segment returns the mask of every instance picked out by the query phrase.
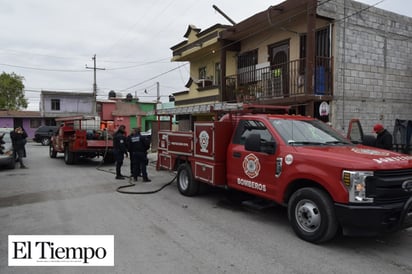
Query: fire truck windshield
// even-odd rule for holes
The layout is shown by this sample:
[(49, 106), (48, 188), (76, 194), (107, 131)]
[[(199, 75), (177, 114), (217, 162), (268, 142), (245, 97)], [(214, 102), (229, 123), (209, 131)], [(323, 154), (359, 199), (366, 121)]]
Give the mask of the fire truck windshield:
[(281, 119), (271, 119), (271, 122), (276, 131), (277, 131), (285, 142), (291, 145), (342, 145), (353, 144), (328, 125), (323, 122), (319, 120), (303, 120)]

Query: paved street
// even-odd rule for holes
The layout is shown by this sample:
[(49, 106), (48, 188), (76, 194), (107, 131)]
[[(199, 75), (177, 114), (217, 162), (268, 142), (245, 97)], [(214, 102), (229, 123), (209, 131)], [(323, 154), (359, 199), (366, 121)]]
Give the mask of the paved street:
[[(114, 165), (99, 166), (99, 161), (88, 161), (72, 166), (65, 165), (61, 154), (56, 160), (48, 157), (48, 148), (30, 142), (27, 146), (28, 156), (25, 160), (30, 169), (0, 170), (0, 273), (285, 273), (412, 273), (412, 230), (408, 229), (393, 235), (376, 238), (352, 238), (342, 237), (323, 245), (313, 245), (297, 238), (288, 223), (286, 212), (281, 206), (258, 211), (254, 209), (229, 203), (219, 190), (193, 198), (185, 197), (179, 194), (174, 183), (157, 193), (148, 195), (127, 195), (116, 192), (116, 188), (128, 182), (114, 180)], [(71, 235), (114, 235), (115, 247), (115, 267), (7, 267), (7, 235), (40, 235), (44, 234)], [(150, 191), (158, 188), (173, 179), (173, 174), (163, 171), (158, 172), (150, 165), (149, 174), (153, 182), (149, 184), (138, 183), (131, 191)], [(129, 174), (129, 160), (126, 158), (122, 173)]]

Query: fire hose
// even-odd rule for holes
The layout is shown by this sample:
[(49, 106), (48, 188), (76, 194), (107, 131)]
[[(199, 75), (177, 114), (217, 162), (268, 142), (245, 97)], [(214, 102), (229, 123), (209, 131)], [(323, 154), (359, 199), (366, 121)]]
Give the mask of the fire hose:
[[(137, 186), (135, 185), (137, 184), (132, 182), (132, 178), (131, 176), (127, 177), (128, 179), (129, 184), (117, 187), (116, 191), (123, 194), (153, 194), (158, 192), (162, 190), (173, 183), (176, 179), (176, 174), (171, 180), (163, 185), (159, 188), (153, 190), (145, 191), (126, 191), (123, 189)], [(99, 164), (96, 168), (97, 170), (113, 174), (115, 174), (116, 173), (100, 168), (104, 164), (104, 160), (108, 152), (108, 137), (106, 137), (106, 143), (105, 150), (102, 161), (101, 160)]]

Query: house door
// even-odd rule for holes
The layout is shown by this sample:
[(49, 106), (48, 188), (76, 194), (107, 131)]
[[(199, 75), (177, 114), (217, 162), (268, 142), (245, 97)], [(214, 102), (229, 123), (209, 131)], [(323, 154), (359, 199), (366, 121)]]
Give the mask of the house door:
[(270, 64), (273, 72), (272, 87), (273, 94), (275, 97), (284, 96), (289, 96), (289, 72), (288, 68), (289, 62), (289, 42), (284, 42), (286, 43), (277, 44), (270, 47)]
[(23, 122), (22, 118), (14, 118), (13, 121), (14, 119), (13, 124), (14, 124), (13, 127), (15, 128), (19, 127), (23, 127)]

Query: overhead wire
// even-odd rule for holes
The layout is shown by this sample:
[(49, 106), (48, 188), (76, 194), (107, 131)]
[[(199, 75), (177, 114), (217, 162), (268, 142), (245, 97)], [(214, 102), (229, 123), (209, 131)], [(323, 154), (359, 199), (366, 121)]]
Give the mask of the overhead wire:
[[(217, 51), (219, 51), (223, 49), (228, 48), (235, 44), (240, 42), (267, 30), (279, 26), (285, 22), (287, 22), (294, 18), (306, 13), (307, 12), (306, 10), (302, 10), (293, 15), (292, 16), (280, 21), (273, 23), (266, 27), (262, 28), (258, 31), (254, 32), (249, 32), (249, 34), (242, 38), (234, 41), (225, 46)], [(176, 69), (172, 69), (170, 70), (162, 73), (152, 77), (149, 79), (140, 82), (124, 89), (122, 89), (122, 91), (130, 89), (140, 85), (148, 81), (153, 80), (162, 76), (168, 73), (169, 72), (173, 71)], [(317, 6), (318, 7), (327, 3), (335, 0), (325, 0), (325, 1), (318, 3)], [(199, 60), (212, 54), (214, 53), (209, 53), (198, 58)], [(178, 68), (183, 67), (186, 65), (186, 64), (178, 67)], [(269, 11), (270, 7), (266, 10)], [(384, 1), (385, 0), (381, 0), (380, 2)]]
[[(74, 70), (54, 69), (40, 68), (25, 66), (19, 66), (8, 64), (0, 64), (1, 65), (19, 68), (37, 70), (41, 71), (64, 72), (87, 72), (87, 70)], [(177, 67), (161, 73), (135, 84), (120, 90), (123, 91), (128, 90), (142, 84), (160, 77), (166, 74), (176, 70), (187, 66), (187, 63)], [(381, 0), (375, 4), (367, 7), (361, 10), (356, 11), (353, 13), (343, 18), (335, 20), (338, 21), (345, 20), (353, 16), (355, 16), (371, 8), (376, 6), (385, 0)], [(118, 70), (135, 68), (141, 66), (156, 63), (158, 61), (154, 61), (150, 62), (145, 63), (128, 66), (112, 68), (108, 68), (107, 70)], [(251, 33), (246, 37), (233, 42), (229, 45), (227, 47), (234, 43), (238, 43), (239, 42), (250, 37), (250, 36), (258, 34), (258, 33), (266, 30), (266, 28), (259, 31), (260, 32)], [(288, 18), (287, 20), (298, 16), (307, 11), (303, 11)], [(333, 0), (325, 0), (317, 5), (320, 6)], [(276, 22), (274, 26), (270, 27), (278, 26), (284, 22)], [(53, 56), (59, 58), (67, 58), (65, 57), (61, 57)], [(37, 54), (43, 56), (49, 56), (45, 55)], [(166, 60), (166, 58), (158, 60)], [(169, 4), (173, 2), (172, 0)], [(106, 61), (109, 62), (111, 61)]]
[(58, 72), (69, 72), (73, 73), (74, 72), (88, 72), (86, 69), (82, 70), (77, 70), (59, 69), (52, 69), (36, 67), (22, 66), (8, 64), (2, 63), (0, 63), (0, 65), (17, 68), (33, 70), (41, 71)]
[[(136, 26), (138, 26), (140, 22), (144, 20), (146, 18), (145, 17), (149, 16), (150, 12), (150, 11), (146, 12), (145, 12), (143, 16), (139, 16), (137, 20), (133, 23), (131, 27), (126, 30), (123, 31), (119, 39), (118, 39), (110, 45), (104, 51), (100, 53), (100, 55), (105, 56), (109, 52), (118, 44), (123, 40), (126, 40), (123, 38), (127, 35), (125, 34), (128, 33), (134, 30)], [(151, 10), (157, 10), (158, 8), (157, 3), (158, 5), (159, 0), (155, 1), (157, 2), (151, 3), (150, 8), (151, 6)]]

